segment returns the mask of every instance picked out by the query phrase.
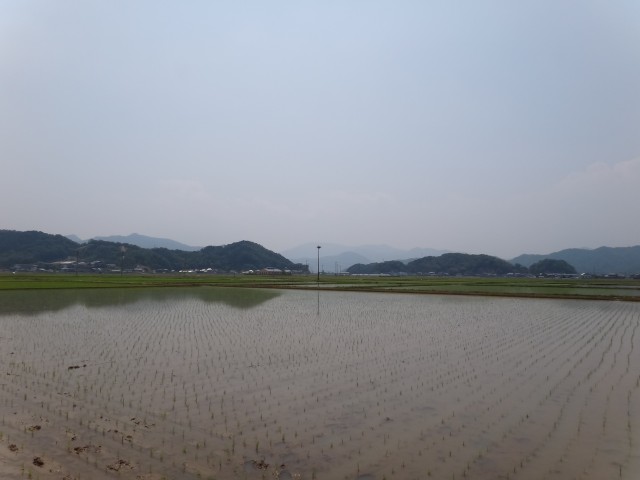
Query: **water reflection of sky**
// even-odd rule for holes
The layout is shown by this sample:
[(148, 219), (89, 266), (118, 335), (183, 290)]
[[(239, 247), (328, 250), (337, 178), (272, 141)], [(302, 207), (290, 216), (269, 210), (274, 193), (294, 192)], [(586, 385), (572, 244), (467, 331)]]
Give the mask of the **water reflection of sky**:
[(159, 288), (138, 288), (122, 289), (118, 288), (100, 289), (41, 290), (19, 291), (6, 291), (0, 292), (0, 315), (17, 314), (34, 314), (61, 310), (78, 305), (90, 308), (121, 306), (128, 306), (142, 302), (174, 302), (190, 300), (197, 300), (207, 303), (218, 303), (239, 309), (251, 309), (279, 296), (282, 293), (276, 290), (256, 289), (203, 287)]

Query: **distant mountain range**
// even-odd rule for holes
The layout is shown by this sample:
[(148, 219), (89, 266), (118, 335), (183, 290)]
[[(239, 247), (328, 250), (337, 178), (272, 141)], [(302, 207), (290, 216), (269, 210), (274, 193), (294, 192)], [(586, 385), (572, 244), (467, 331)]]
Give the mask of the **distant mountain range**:
[(511, 273), (530, 273), (523, 267), (517, 269), (510, 263), (505, 260), (487, 255), (475, 255), (460, 253), (447, 253), (440, 256), (428, 256), (405, 263), (397, 260), (371, 263), (366, 265), (358, 264), (352, 266), (347, 270), (353, 274), (397, 274), (401, 273), (423, 275), (505, 275)]
[(627, 275), (640, 273), (640, 244), (639, 246), (623, 247), (602, 247), (594, 249), (567, 249), (545, 255), (525, 254), (519, 256), (511, 260), (511, 263), (518, 263), (527, 267), (536, 262), (543, 259), (550, 259), (563, 260), (572, 265), (578, 272), (594, 274), (604, 274), (615, 273)]
[(66, 235), (67, 238), (77, 243), (84, 243), (90, 240), (99, 240), (117, 243), (123, 243), (138, 246), (142, 248), (165, 248), (171, 250), (194, 251), (202, 250), (202, 247), (196, 247), (187, 245), (180, 242), (165, 238), (160, 238), (147, 236), (135, 233), (125, 236), (116, 235), (108, 236), (99, 236), (84, 240), (75, 235)]
[[(16, 264), (51, 262), (79, 256), (80, 261), (102, 261), (120, 265), (122, 244), (127, 244), (126, 263), (131, 264), (141, 264), (154, 269), (172, 269), (214, 267), (224, 270), (256, 269), (269, 267), (316, 272), (318, 257), (317, 244), (309, 243), (278, 253), (273, 252), (253, 242), (244, 241), (224, 246), (199, 248), (164, 238), (159, 238), (136, 234), (121, 236), (98, 237), (85, 241), (74, 235), (52, 235), (36, 231), (22, 232), (0, 229), (0, 267), (8, 268)], [(349, 246), (330, 243), (320, 243), (320, 269), (326, 273), (345, 272), (355, 265), (358, 271), (373, 271), (383, 266), (362, 268), (371, 264), (384, 264), (384, 269), (393, 267), (394, 271), (411, 271), (415, 266), (417, 271), (435, 271), (438, 264), (427, 265), (424, 259), (430, 257), (429, 262), (450, 252), (428, 248), (400, 249), (384, 245)], [(628, 247), (602, 247), (595, 249), (573, 248), (547, 254), (523, 254), (508, 261), (515, 267), (512, 271), (518, 271), (517, 264), (528, 267), (544, 259), (563, 260), (575, 268), (577, 272), (602, 275), (613, 273), (631, 275), (640, 274), (640, 245)], [(401, 266), (422, 259), (422, 264), (414, 263), (410, 269)]]
[(201, 270), (226, 272), (264, 269), (270, 267), (283, 270), (306, 271), (306, 267), (292, 262), (281, 255), (252, 242), (242, 241), (222, 246), (208, 246), (196, 251), (172, 250), (165, 248), (144, 248), (133, 244), (92, 239), (80, 244), (62, 235), (53, 235), (37, 231), (22, 232), (7, 230), (0, 230), (0, 267), (24, 270), (43, 269), (63, 270), (71, 267), (60, 262), (67, 261), (74, 265), (82, 265), (82, 271), (97, 271), (130, 270), (139, 269), (143, 271), (154, 270), (158, 271)]
[[(575, 268), (576, 272), (601, 275), (614, 273), (626, 275), (634, 275), (640, 273), (640, 245), (630, 247), (602, 247), (595, 249), (573, 248), (547, 254), (524, 254), (508, 261), (515, 266), (519, 264), (527, 268), (543, 259), (563, 260)], [(321, 244), (320, 257), (320, 270), (331, 273), (337, 270), (344, 271), (350, 271), (352, 266), (358, 265), (385, 264), (389, 268), (389, 262), (397, 261), (408, 264), (415, 260), (427, 257), (438, 257), (451, 252), (426, 248), (416, 248), (409, 250), (404, 250), (382, 245), (347, 246), (336, 244)], [(281, 252), (284, 256), (295, 262), (309, 265), (310, 271), (315, 272), (317, 268), (317, 245), (309, 243)], [(355, 270), (363, 271), (362, 266)]]
[[(415, 248), (406, 250), (384, 245), (371, 245), (351, 246), (329, 243), (320, 243), (320, 270), (329, 273), (334, 273), (338, 271), (345, 271), (352, 265), (398, 260), (406, 263), (414, 259), (430, 256), (438, 256), (448, 251), (428, 248)], [(307, 243), (281, 252), (282, 255), (297, 263), (308, 264), (311, 272), (317, 272), (317, 244)]]

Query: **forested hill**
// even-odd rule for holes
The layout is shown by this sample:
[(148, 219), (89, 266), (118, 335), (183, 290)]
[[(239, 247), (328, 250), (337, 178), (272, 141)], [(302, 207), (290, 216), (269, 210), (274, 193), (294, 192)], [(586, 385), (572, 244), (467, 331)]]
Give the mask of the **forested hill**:
[(61, 235), (53, 235), (47, 234), (37, 231), (26, 231), (26, 232), (7, 230), (0, 230), (0, 267), (9, 267), (14, 264), (25, 263), (50, 262), (67, 258), (74, 253), (78, 246), (76, 243)]
[(94, 262), (130, 269), (141, 266), (154, 270), (174, 270), (211, 268), (220, 271), (243, 271), (251, 269), (255, 270), (270, 267), (281, 269), (307, 271), (308, 266), (294, 263), (281, 255), (250, 241), (242, 241), (222, 246), (209, 246), (194, 252), (156, 248), (147, 249), (133, 245), (97, 240), (91, 240), (85, 243), (79, 244), (61, 235), (53, 235), (36, 231), (23, 232), (7, 230), (0, 230), (0, 268), (11, 268), (17, 264), (42, 265), (65, 260), (77, 261), (86, 264)]
[(594, 274), (601, 274), (616, 273), (629, 275), (640, 273), (640, 246), (633, 246), (631, 247), (601, 247), (593, 250), (585, 249), (566, 249), (546, 255), (539, 255), (527, 254), (518, 256), (511, 261), (514, 263), (519, 263), (527, 267), (534, 263), (544, 259), (550, 259), (563, 260), (574, 266), (578, 272)]
[(458, 253), (447, 253), (440, 256), (428, 256), (405, 263), (398, 261), (391, 261), (367, 264), (368, 265), (359, 264), (351, 266), (348, 271), (353, 274), (388, 274), (402, 272), (413, 274), (425, 274), (432, 273), (454, 275), (472, 275), (493, 274), (500, 275), (510, 273), (526, 273), (528, 269), (519, 267), (499, 258), (481, 254), (477, 255)]

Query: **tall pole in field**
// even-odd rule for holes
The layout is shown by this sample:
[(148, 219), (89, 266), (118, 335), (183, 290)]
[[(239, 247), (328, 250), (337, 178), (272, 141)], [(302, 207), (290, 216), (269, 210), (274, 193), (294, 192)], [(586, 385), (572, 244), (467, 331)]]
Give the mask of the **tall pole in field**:
[(321, 246), (317, 246), (318, 251), (317, 249), (318, 254), (317, 259), (317, 281), (319, 287), (320, 270), (319, 255)]
[(121, 276), (123, 275), (124, 257), (126, 249), (126, 248), (123, 244), (120, 249), (121, 253), (121, 267), (120, 272)]

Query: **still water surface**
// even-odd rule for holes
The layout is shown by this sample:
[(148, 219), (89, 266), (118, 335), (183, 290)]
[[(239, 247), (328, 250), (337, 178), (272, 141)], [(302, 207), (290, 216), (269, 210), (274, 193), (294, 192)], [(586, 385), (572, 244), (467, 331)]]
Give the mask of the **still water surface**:
[[(4, 478), (22, 478), (21, 467), (37, 456), (45, 461), (40, 478), (164, 478), (389, 478), (637, 478), (640, 422), (640, 332), (640, 306), (631, 303), (326, 292), (201, 288), (0, 292), (0, 359), (5, 367), (0, 402), (3, 418)], [(19, 451), (5, 450), (13, 443)]]

